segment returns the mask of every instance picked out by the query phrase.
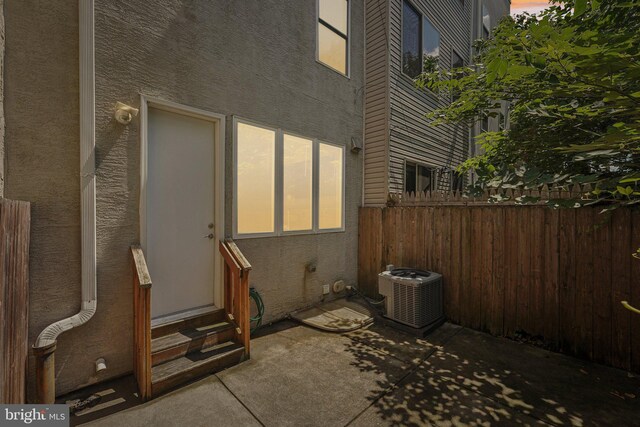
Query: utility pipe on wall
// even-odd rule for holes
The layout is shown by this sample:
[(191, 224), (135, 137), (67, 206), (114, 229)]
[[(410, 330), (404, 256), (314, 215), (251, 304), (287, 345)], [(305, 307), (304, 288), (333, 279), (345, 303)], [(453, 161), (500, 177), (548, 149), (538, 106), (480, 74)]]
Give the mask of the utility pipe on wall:
[(54, 355), (58, 336), (62, 333), (85, 323), (95, 314), (97, 306), (96, 256), (96, 189), (95, 166), (95, 60), (94, 29), (94, 0), (79, 0), (79, 29), (80, 105), (80, 175), (81, 197), (81, 271), (82, 300), (81, 310), (76, 314), (47, 326), (39, 335), (34, 346), (36, 362), (37, 399), (39, 403), (55, 403), (55, 360)]

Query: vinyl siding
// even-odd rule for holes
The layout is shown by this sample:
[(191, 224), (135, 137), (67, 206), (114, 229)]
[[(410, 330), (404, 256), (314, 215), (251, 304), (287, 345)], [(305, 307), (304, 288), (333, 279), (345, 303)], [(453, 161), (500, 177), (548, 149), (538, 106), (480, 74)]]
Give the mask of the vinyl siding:
[[(466, 159), (468, 151), (469, 131), (467, 127), (459, 125), (447, 125), (433, 126), (424, 115), (440, 106), (444, 106), (449, 100), (432, 92), (418, 90), (413, 85), (412, 79), (401, 73), (402, 11), (403, 0), (390, 0), (390, 87), (389, 91), (390, 107), (389, 176), (389, 191), (395, 192), (404, 190), (404, 165), (406, 160), (439, 168), (443, 171), (454, 168)], [(471, 31), (472, 2), (468, 0), (412, 0), (412, 4), (422, 15), (427, 17), (440, 33), (440, 67), (451, 67), (452, 49), (464, 59), (465, 63), (469, 63), (469, 42)], [(439, 188), (449, 188), (448, 178), (440, 180)]]
[(365, 91), (364, 120), (365, 124), (364, 143), (364, 204), (370, 206), (378, 206), (386, 204), (389, 163), (389, 149), (388, 145), (389, 135), (389, 61), (388, 0), (367, 0), (365, 4), (366, 21), (365, 32)]

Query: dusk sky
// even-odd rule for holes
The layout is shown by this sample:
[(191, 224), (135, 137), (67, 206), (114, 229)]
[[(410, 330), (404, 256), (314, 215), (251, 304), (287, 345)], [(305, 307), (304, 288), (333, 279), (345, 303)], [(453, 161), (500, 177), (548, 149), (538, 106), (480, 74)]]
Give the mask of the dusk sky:
[(534, 14), (539, 12), (544, 9), (548, 6), (549, 2), (545, 0), (512, 0), (511, 7), (511, 14), (513, 15), (525, 12), (528, 12)]

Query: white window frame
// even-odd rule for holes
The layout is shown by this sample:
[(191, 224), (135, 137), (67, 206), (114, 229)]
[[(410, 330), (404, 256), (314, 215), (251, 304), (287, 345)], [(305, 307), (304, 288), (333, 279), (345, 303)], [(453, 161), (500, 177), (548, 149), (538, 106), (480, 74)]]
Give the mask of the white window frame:
[[(321, 61), (319, 57), (319, 27), (321, 24), (326, 26), (326, 24), (320, 22), (320, 0), (316, 0), (316, 17), (315, 21), (316, 29), (316, 47), (315, 58), (316, 62), (322, 65), (344, 77), (350, 80), (351, 66), (351, 0), (347, 0), (347, 17), (346, 50), (346, 74)], [(326, 27), (332, 31), (332, 27)]]
[[(332, 233), (345, 231), (346, 197), (346, 146), (306, 136), (293, 132), (267, 125), (248, 119), (233, 116), (233, 160), (232, 229), (233, 239), (246, 239), (268, 237)], [(275, 175), (274, 184), (274, 231), (262, 233), (238, 233), (237, 162), (238, 134), (237, 129), (239, 123), (270, 130), (275, 132), (275, 164), (274, 171)], [(312, 141), (312, 228), (307, 230), (284, 231), (283, 226), (284, 191), (284, 134)], [(342, 194), (341, 227), (332, 229), (320, 229), (318, 216), (319, 210), (319, 150), (320, 144), (330, 145), (342, 149)]]

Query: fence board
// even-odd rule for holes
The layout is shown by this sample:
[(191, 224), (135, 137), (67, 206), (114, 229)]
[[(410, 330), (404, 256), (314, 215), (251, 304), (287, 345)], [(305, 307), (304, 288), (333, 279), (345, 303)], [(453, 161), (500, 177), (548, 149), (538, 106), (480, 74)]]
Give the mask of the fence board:
[(593, 360), (601, 363), (612, 358), (612, 321), (611, 317), (612, 307), (612, 287), (608, 285), (612, 280), (611, 267), (612, 245), (611, 238), (612, 218), (603, 214), (602, 218), (593, 218), (596, 224), (593, 241), (594, 245), (593, 254), (593, 322)]
[(28, 323), (29, 293), (28, 284), (29, 264), (30, 214), (30, 203), (0, 199), (0, 360), (0, 403), (15, 404), (25, 403), (25, 393), (26, 371), (28, 352)]
[(629, 223), (633, 224), (631, 213), (627, 210), (619, 210), (613, 214), (612, 223), (613, 232), (612, 247), (612, 276), (611, 280), (612, 288), (612, 297), (611, 301), (612, 309), (612, 357), (614, 366), (629, 368), (631, 364), (631, 351), (629, 343), (633, 330), (631, 324), (631, 313), (625, 309), (619, 302), (632, 299), (630, 286), (631, 282), (630, 276), (634, 262), (634, 260), (630, 255), (632, 251), (632, 235), (637, 227), (629, 227)]
[(582, 357), (590, 358), (592, 354), (592, 333), (593, 327), (592, 320), (593, 302), (592, 298), (593, 288), (593, 247), (595, 242), (594, 235), (594, 219), (592, 210), (585, 210), (576, 215), (577, 219), (576, 250), (577, 262), (579, 262), (579, 268), (576, 268), (575, 299), (575, 317), (576, 339), (574, 345), (574, 353)]
[(558, 341), (559, 333), (559, 305), (558, 288), (559, 234), (559, 215), (558, 210), (545, 209), (544, 212), (544, 277), (545, 290), (544, 295), (544, 329), (543, 336), (553, 349), (557, 349), (559, 345)]
[(506, 243), (506, 251), (504, 261), (506, 272), (504, 285), (505, 301), (504, 324), (503, 333), (508, 336), (514, 335), (517, 327), (518, 311), (518, 305), (517, 294), (519, 273), (517, 265), (518, 259), (518, 225), (517, 216), (518, 212), (516, 208), (509, 207), (504, 208), (505, 218), (504, 239)]
[[(640, 372), (640, 316), (625, 310), (626, 317), (620, 316), (621, 322), (620, 328), (614, 336), (618, 341), (621, 350), (627, 338), (631, 341), (630, 362), (630, 369), (635, 372)], [(628, 276), (628, 282), (620, 281), (620, 285), (626, 290), (630, 303), (635, 307), (640, 307), (640, 260), (632, 258), (630, 262), (630, 276)], [(636, 210), (632, 212), (630, 221), (632, 225), (631, 238), (631, 245), (627, 253), (631, 252), (634, 253), (640, 246), (640, 211)], [(615, 313), (619, 313), (620, 305), (620, 300), (614, 300)], [(624, 223), (625, 219), (620, 219), (620, 232), (628, 231), (624, 228)], [(616, 259), (621, 259), (627, 254), (623, 252), (619, 256), (616, 252)], [(626, 326), (628, 329), (622, 329)]]
[(640, 372), (640, 334), (631, 332), (640, 330), (640, 316), (632, 315), (619, 304), (621, 300), (629, 300), (633, 305), (640, 306), (640, 286), (635, 285), (640, 274), (640, 260), (632, 259), (631, 254), (640, 244), (640, 211), (626, 208), (614, 211), (611, 222), (606, 222), (598, 207), (554, 210), (541, 206), (491, 205), (430, 198), (426, 205), (420, 200), (411, 201), (413, 205), (361, 210), (359, 264), (359, 280), (368, 281), (359, 285), (377, 294), (377, 274), (387, 264), (424, 268), (443, 273), (445, 312), (450, 320), (468, 327), (486, 330), (495, 335), (513, 336), (519, 330), (531, 335), (538, 335), (552, 348), (617, 367)]

